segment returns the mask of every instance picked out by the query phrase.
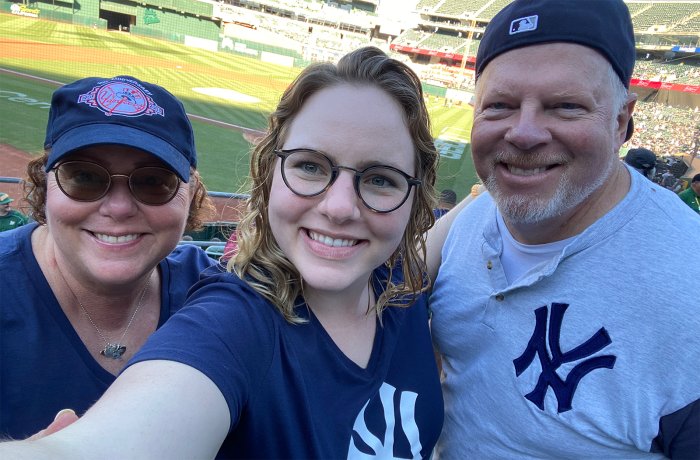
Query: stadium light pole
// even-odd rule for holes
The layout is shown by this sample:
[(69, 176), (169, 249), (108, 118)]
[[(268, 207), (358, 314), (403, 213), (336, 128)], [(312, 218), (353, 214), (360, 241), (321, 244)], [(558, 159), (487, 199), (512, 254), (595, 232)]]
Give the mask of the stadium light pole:
[(466, 67), (466, 63), (471, 46), (472, 39), (473, 35), (473, 30), (475, 26), (476, 21), (474, 17), (469, 17), (469, 29), (468, 33), (467, 38), (466, 48), (463, 54), (460, 73), (464, 76), (464, 71)]

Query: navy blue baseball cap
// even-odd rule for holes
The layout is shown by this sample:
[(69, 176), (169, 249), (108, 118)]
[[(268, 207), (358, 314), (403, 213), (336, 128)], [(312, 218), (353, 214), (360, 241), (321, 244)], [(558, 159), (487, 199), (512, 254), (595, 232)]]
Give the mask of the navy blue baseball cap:
[[(597, 50), (608, 60), (624, 85), (629, 88), (635, 62), (635, 47), (633, 27), (629, 11), (623, 0), (515, 0), (500, 11), (489, 23), (481, 40), (476, 59), (476, 78), (477, 80), (489, 62), (499, 55), (516, 48), (552, 42), (565, 42), (583, 45)], [(630, 116), (625, 140), (630, 140), (634, 130), (633, 121)]]
[(566, 42), (579, 44), (599, 51), (610, 63), (625, 86), (629, 87), (635, 61), (635, 46), (633, 28), (629, 11), (623, 0), (515, 0), (499, 12), (488, 24), (478, 50), (476, 61), (476, 72), (477, 78), (492, 59), (505, 52), (521, 47), (552, 42)]
[(165, 89), (157, 85), (141, 81), (131, 76), (119, 76), (112, 78), (101, 78), (93, 77), (82, 79), (61, 87), (53, 93), (44, 146), (49, 152), (46, 168), (47, 173), (63, 157), (79, 149), (99, 144), (114, 144), (127, 146), (146, 151), (161, 160), (185, 182), (189, 181), (191, 167), (196, 167), (197, 160), (192, 127), (181, 102)]
[(656, 155), (651, 150), (639, 147), (641, 148), (633, 148), (628, 151), (625, 157), (624, 161), (628, 164), (638, 169), (648, 170), (656, 166)]

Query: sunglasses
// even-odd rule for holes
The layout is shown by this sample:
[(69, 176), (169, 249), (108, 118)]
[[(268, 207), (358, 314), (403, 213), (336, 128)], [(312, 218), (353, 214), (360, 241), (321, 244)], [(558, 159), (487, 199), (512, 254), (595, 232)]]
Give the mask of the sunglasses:
[(66, 161), (56, 166), (54, 170), (56, 181), (61, 191), (70, 198), (77, 201), (90, 202), (99, 200), (107, 194), (112, 184), (112, 178), (119, 177), (126, 178), (132, 196), (138, 201), (147, 205), (164, 205), (173, 199), (177, 193), (180, 183), (179, 177), (169, 169), (158, 167), (143, 167), (135, 169), (129, 174), (112, 174), (101, 165), (86, 161)]

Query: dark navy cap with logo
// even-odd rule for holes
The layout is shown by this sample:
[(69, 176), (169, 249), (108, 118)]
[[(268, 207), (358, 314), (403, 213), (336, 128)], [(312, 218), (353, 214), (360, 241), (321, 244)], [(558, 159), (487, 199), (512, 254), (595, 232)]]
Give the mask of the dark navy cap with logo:
[[(477, 80), (491, 60), (503, 53), (521, 47), (554, 42), (566, 42), (578, 44), (592, 48), (601, 53), (610, 63), (624, 85), (629, 88), (635, 61), (635, 46), (633, 28), (629, 11), (623, 0), (515, 0), (499, 12), (488, 25), (479, 46), (476, 59), (476, 76)], [(631, 117), (627, 133), (627, 140), (631, 137), (633, 130)]]
[(160, 86), (142, 81), (130, 76), (120, 76), (109, 79), (93, 77), (82, 79), (64, 86), (55, 91), (52, 98), (44, 147), (50, 149), (46, 170), (50, 170), (63, 157), (79, 149), (94, 145), (107, 144), (125, 145), (145, 151), (160, 159), (184, 181), (189, 181), (191, 167), (196, 167), (197, 160), (192, 128), (182, 103), (169, 92)]
[(635, 62), (635, 47), (632, 23), (628, 8), (622, 0), (515, 0), (499, 12), (488, 25), (479, 46), (476, 61), (476, 73), (478, 77), (489, 62), (498, 55), (516, 48), (550, 42), (570, 42), (594, 48), (606, 57), (626, 87), (629, 85)]

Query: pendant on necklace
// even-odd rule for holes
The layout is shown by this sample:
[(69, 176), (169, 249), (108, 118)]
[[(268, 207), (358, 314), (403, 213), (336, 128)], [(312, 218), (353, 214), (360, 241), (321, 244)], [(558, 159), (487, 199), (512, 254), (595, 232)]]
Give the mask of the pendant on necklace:
[(107, 344), (104, 348), (100, 353), (102, 355), (108, 358), (115, 359), (115, 360), (120, 359), (126, 350), (126, 346), (118, 344), (107, 343)]

